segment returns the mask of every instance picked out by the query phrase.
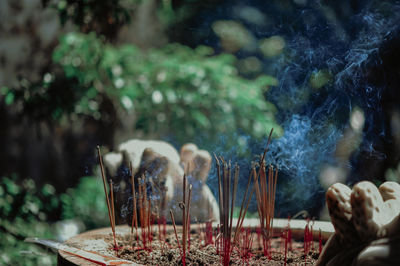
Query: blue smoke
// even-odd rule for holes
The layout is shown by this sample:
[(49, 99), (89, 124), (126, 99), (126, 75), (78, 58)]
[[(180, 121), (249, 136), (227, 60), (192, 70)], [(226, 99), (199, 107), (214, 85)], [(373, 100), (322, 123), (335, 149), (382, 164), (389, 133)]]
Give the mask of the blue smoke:
[(294, 214), (303, 209), (309, 209), (315, 207), (314, 204), (322, 204), (320, 196), (318, 202), (311, 203), (315, 196), (320, 195), (324, 193), (319, 185), (318, 176), (322, 165), (333, 162), (332, 156), (337, 141), (341, 136), (341, 132), (333, 125), (327, 125), (325, 121), (314, 122), (311, 117), (294, 114), (283, 125), (285, 131), (282, 137), (271, 143), (270, 150), (267, 156), (266, 161), (278, 167), (279, 171), (279, 178), (277, 200), (278, 204), (278, 208), (283, 216)]
[[(284, 129), (284, 135), (271, 143), (267, 161), (278, 166), (280, 171), (277, 206), (281, 216), (292, 215), (303, 209), (309, 210), (313, 215), (317, 215), (324, 201), (324, 192), (319, 184), (318, 178), (321, 167), (325, 164), (335, 164), (334, 153), (337, 141), (342, 135), (348, 123), (349, 116), (354, 106), (358, 106), (364, 111), (365, 121), (363, 140), (358, 152), (367, 154), (375, 160), (385, 160), (387, 155), (376, 149), (377, 139), (383, 140), (388, 137), (388, 130), (385, 125), (385, 115), (382, 111), (382, 95), (386, 86), (371, 83), (367, 77), (372, 68), (381, 66), (380, 48), (390, 34), (400, 26), (400, 1), (337, 1), (329, 5), (328, 1), (294, 1), (302, 3), (285, 8), (280, 1), (222, 1), (222, 2), (215, 10), (206, 9), (194, 18), (188, 28), (198, 28), (201, 35), (194, 32), (190, 40), (194, 46), (200, 43), (213, 46), (217, 52), (222, 51), (217, 39), (210, 29), (213, 21), (221, 19), (233, 19), (241, 21), (253, 34), (258, 39), (278, 35), (284, 38), (286, 45), (283, 54), (275, 58), (265, 58), (256, 52), (240, 51), (235, 55), (241, 59), (250, 55), (258, 57), (263, 63), (264, 73), (277, 77), (279, 81), (279, 85), (271, 89), (265, 97), (278, 107), (277, 119)], [(220, 141), (209, 150), (239, 163), (241, 170), (240, 188), (246, 185), (251, 158), (240, 156), (234, 147), (226, 147), (223, 136)], [(255, 25), (237, 15), (240, 9), (248, 6), (259, 9), (271, 22), (264, 25)], [(321, 70), (325, 70), (331, 77), (330, 83), (317, 89), (309, 85), (310, 76)], [(236, 137), (244, 138), (252, 154), (262, 153), (266, 140), (260, 143), (238, 133)], [(356, 157), (348, 166), (354, 179), (361, 179)], [(216, 196), (216, 170), (212, 169), (208, 183)], [(195, 141), (201, 148), (208, 142), (200, 137)]]

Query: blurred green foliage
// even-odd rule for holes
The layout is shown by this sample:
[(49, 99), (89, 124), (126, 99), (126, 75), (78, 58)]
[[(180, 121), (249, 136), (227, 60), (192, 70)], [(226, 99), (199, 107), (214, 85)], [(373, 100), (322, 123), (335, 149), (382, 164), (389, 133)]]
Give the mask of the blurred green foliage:
[(61, 215), (63, 219), (77, 219), (83, 222), (86, 228), (89, 229), (97, 228), (108, 225), (109, 223), (107, 216), (107, 207), (105, 202), (104, 189), (103, 191), (102, 181), (94, 177), (83, 177), (76, 188), (69, 188), (66, 193), (61, 195), (62, 215)]
[(55, 265), (55, 256), (46, 252), (46, 250), (34, 245), (23, 242), (26, 237), (35, 237), (50, 238), (54, 237), (53, 233), (49, 228), (47, 221), (48, 215), (52, 215), (59, 210), (59, 201), (55, 194), (55, 189), (50, 185), (45, 185), (39, 189), (31, 179), (27, 179), (22, 182), (18, 182), (16, 177), (8, 178), (3, 176), (0, 181), (0, 250), (2, 251), (0, 255), (0, 265)]
[(6, 217), (8, 221), (13, 221), (16, 219), (22, 219), (27, 222), (39, 221), (43, 221), (47, 219), (47, 214), (52, 214), (58, 211), (59, 201), (55, 195), (56, 192), (53, 186), (46, 184), (41, 189), (37, 188), (33, 180), (27, 178), (18, 184), (16, 176), (11, 178), (2, 177), (0, 183), (0, 212), (2, 217)]
[[(0, 100), (17, 116), (36, 124), (44, 121), (54, 125), (64, 124), (66, 130), (88, 118), (100, 121), (116, 119), (116, 123), (132, 119), (129, 125), (134, 132), (157, 138), (172, 134), (180, 144), (191, 140), (200, 135), (212, 143), (220, 135), (227, 137), (242, 133), (257, 138), (265, 136), (273, 126), (276, 137), (282, 134), (282, 129), (274, 120), (275, 106), (264, 99), (268, 88), (277, 85), (277, 80), (271, 76), (261, 75), (254, 79), (247, 79), (240, 76), (236, 67), (237, 59), (231, 54), (215, 55), (212, 48), (201, 46), (194, 49), (178, 44), (169, 44), (161, 48), (143, 50), (131, 44), (118, 46), (113, 43), (121, 27), (131, 22), (137, 9), (145, 1), (137, 0), (98, 1), (90, 0), (78, 1), (61, 0), (57, 1), (42, 1), (45, 5), (49, 3), (57, 9), (62, 24), (72, 23), (78, 27), (78, 32), (70, 32), (61, 38), (52, 54), (52, 62), (40, 70), (42, 80), (34, 81), (22, 75), (18, 87), (0, 87)], [(46, 253), (45, 249), (22, 242), (27, 237), (57, 238), (52, 223), (62, 219), (72, 219), (82, 221), (87, 230), (107, 225), (107, 211), (101, 182), (93, 177), (81, 177), (77, 187), (68, 189), (64, 194), (58, 195), (53, 186), (48, 185), (38, 188), (33, 181), (25, 176), (11, 178), (3, 177), (0, 181), (0, 250), (0, 265), (55, 265), (55, 256)], [(164, 28), (192, 15), (196, 7), (213, 1), (190, 0), (173, 5), (172, 1), (158, 1), (157, 16)], [(259, 63), (255, 57), (243, 63), (243, 69), (250, 68), (253, 72)]]
[(110, 113), (101, 108), (106, 103), (113, 108), (117, 121), (128, 115), (135, 120), (129, 126), (151, 136), (164, 136), (172, 133), (179, 143), (192, 140), (200, 134), (210, 140), (221, 134), (228, 136), (238, 132), (257, 138), (264, 137), (273, 126), (276, 137), (282, 135), (282, 128), (274, 121), (275, 106), (266, 100), (264, 96), (269, 87), (277, 84), (277, 80), (271, 76), (261, 75), (251, 81), (238, 75), (238, 71), (235, 66), (237, 58), (228, 54), (214, 55), (211, 48), (201, 46), (195, 49), (177, 44), (169, 44), (162, 48), (144, 51), (132, 45), (116, 47), (94, 34), (70, 33), (62, 38), (53, 55), (53, 61), (62, 67), (62, 75), (56, 71), (45, 73), (42, 82), (35, 84), (27, 83), (22, 91), (4, 87), (0, 91), (6, 104), (20, 105), (23, 113), (35, 119), (54, 122), (67, 121), (71, 117), (75, 119), (80, 116), (91, 117), (97, 120), (105, 119)]
[(101, 180), (93, 177), (83, 177), (76, 188), (71, 188), (65, 193), (60, 196), (56, 194), (54, 187), (46, 183), (41, 189), (37, 187), (32, 179), (26, 179), (21, 183), (15, 175), (12, 178), (2, 177), (0, 181), (0, 250), (3, 252), (0, 255), (0, 265), (55, 265), (56, 261), (56, 257), (54, 253), (48, 252), (46, 249), (33, 244), (22, 242), (26, 238), (32, 237), (47, 238), (53, 239), (57, 237), (57, 232), (49, 222), (61, 219), (73, 219), (78, 222), (83, 222), (86, 229), (98, 228), (107, 225), (107, 212)]
[(280, 135), (282, 131), (274, 119), (275, 106), (264, 99), (264, 94), (270, 86), (277, 83), (275, 78), (263, 75), (254, 80), (245, 79), (239, 76), (235, 67), (235, 57), (227, 54), (213, 55), (212, 49), (203, 46), (193, 49), (177, 44), (169, 44), (162, 48), (143, 51), (132, 45), (116, 47), (105, 42), (94, 34), (69, 33), (63, 37), (54, 53), (53, 59), (62, 66), (67, 77), (78, 81), (79, 87), (84, 89), (82, 97), (76, 101), (75, 112), (99, 118), (99, 105), (105, 97), (110, 99), (117, 110), (122, 108), (124, 112), (132, 114), (136, 117), (135, 128), (151, 135), (165, 135), (173, 128), (176, 139), (187, 142), (200, 132), (208, 137), (214, 137), (219, 134), (228, 134), (239, 131), (258, 138), (264, 136), (273, 126), (276, 134)]

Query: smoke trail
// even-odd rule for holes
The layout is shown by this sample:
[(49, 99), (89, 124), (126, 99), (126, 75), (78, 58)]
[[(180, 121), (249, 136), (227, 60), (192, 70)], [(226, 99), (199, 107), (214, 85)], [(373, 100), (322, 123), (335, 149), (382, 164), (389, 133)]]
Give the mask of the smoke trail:
[(279, 179), (280, 188), (278, 191), (278, 209), (283, 213), (293, 214), (303, 209), (309, 209), (314, 207), (310, 201), (317, 195), (321, 194), (321, 189), (318, 179), (318, 174), (322, 165), (328, 163), (332, 163), (332, 155), (337, 141), (341, 134), (333, 125), (326, 125), (325, 121), (317, 122), (313, 122), (311, 118), (294, 114), (290, 119), (283, 124), (285, 132), (283, 136), (272, 143), (270, 148), (270, 152), (267, 157), (267, 161), (277, 166), (280, 172)]
[[(387, 142), (390, 137), (381, 99), (386, 91), (386, 70), (382, 68), (382, 47), (389, 37), (399, 30), (400, 18), (400, 1), (336, 1), (330, 5), (325, 1), (295, 1), (287, 7), (282, 7), (281, 2), (241, 1), (222, 1), (213, 14), (210, 9), (198, 13), (198, 17), (188, 27), (201, 29), (202, 34), (190, 39), (196, 42), (213, 46), (218, 51), (222, 50), (217, 38), (211, 33), (207, 34), (213, 21), (220, 19), (233, 19), (241, 22), (258, 39), (266, 38), (277, 35), (284, 39), (286, 45), (282, 54), (272, 59), (264, 57), (257, 52), (240, 51), (235, 54), (240, 58), (251, 56), (259, 58), (263, 63), (264, 72), (278, 78), (280, 84), (268, 91), (267, 98), (278, 107), (277, 119), (284, 129), (283, 137), (272, 142), (268, 161), (279, 166), (281, 173), (279, 178), (277, 208), (286, 213), (317, 207), (324, 200), (322, 189), (317, 178), (322, 165), (335, 163), (334, 152), (338, 140), (348, 125), (349, 116), (355, 105), (363, 110), (365, 117), (362, 143), (348, 164), (351, 179), (358, 180), (362, 177), (361, 161), (368, 157), (375, 161), (386, 161), (387, 155), (376, 147), (380, 143)], [(227, 147), (225, 136), (212, 145), (200, 136), (195, 142), (199, 145), (240, 163), (241, 169), (240, 184), (245, 185), (251, 157), (240, 156), (237, 147)], [(265, 145), (239, 133), (235, 137), (243, 140), (252, 154), (260, 154)], [(242, 14), (241, 10), (251, 11), (253, 7), (260, 11), (266, 23), (256, 23)], [(326, 73), (329, 80), (324, 86), (311, 86), (310, 81), (317, 73)], [(216, 180), (215, 169), (212, 169), (208, 183), (215, 194)], [(371, 82), (370, 75), (379, 75), (380, 82)], [(207, 36), (202, 42), (198, 40)]]

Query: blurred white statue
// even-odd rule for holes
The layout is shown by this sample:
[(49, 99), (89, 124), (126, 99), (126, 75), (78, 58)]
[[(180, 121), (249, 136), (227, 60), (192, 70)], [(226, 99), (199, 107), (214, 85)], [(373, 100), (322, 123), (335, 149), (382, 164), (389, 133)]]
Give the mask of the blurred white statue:
[[(115, 185), (115, 195), (116, 214), (120, 213), (130, 225), (132, 217), (132, 203), (131, 174), (129, 170), (129, 163), (132, 162), (132, 168), (136, 186), (139, 178), (146, 177), (146, 185), (149, 196), (153, 198), (152, 209), (153, 215), (163, 215), (170, 221), (168, 213), (171, 208), (174, 213), (176, 223), (182, 223), (182, 213), (178, 205), (182, 200), (182, 194), (183, 176), (185, 171), (188, 180), (188, 184), (192, 184), (192, 194), (190, 210), (191, 221), (196, 221), (219, 220), (219, 210), (217, 202), (213, 194), (206, 183), (211, 166), (212, 159), (209, 153), (204, 150), (199, 150), (195, 144), (190, 143), (183, 145), (179, 154), (173, 146), (166, 142), (154, 140), (142, 140), (134, 139), (125, 142), (119, 145), (117, 151), (104, 155), (104, 164), (106, 169), (107, 175), (112, 178)], [(116, 217), (117, 221), (122, 222), (121, 217)]]

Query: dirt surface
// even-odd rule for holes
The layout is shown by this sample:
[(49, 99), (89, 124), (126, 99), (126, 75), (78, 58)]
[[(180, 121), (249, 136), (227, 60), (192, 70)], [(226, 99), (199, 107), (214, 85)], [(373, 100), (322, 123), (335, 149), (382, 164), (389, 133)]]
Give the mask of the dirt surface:
[[(132, 265), (182, 265), (181, 252), (178, 247), (172, 225), (167, 225), (165, 230), (166, 234), (160, 242), (159, 237), (159, 228), (156, 224), (152, 226), (152, 237), (151, 246), (148, 240), (145, 248), (141, 241), (136, 241), (135, 232), (132, 237), (130, 227), (124, 225), (116, 227), (116, 238), (119, 248), (117, 251), (113, 249), (113, 239), (111, 228), (102, 228), (86, 232), (71, 238), (64, 243), (66, 244), (81, 249), (108, 256), (118, 257), (132, 261)], [(261, 235), (257, 234), (257, 229), (252, 228), (252, 233), (248, 230), (247, 237), (252, 240), (252, 247), (249, 253), (244, 252), (242, 240), (242, 248), (237, 245), (233, 248), (230, 265), (284, 265), (285, 258), (284, 254), (285, 238), (281, 237), (283, 230), (275, 228), (274, 234), (277, 236), (271, 239), (269, 251), (269, 255), (265, 256), (263, 251)], [(217, 233), (214, 228), (211, 240), (209, 232), (208, 242), (213, 243), (206, 245), (206, 228), (205, 224), (192, 224), (190, 232), (190, 247), (187, 252), (186, 265), (222, 265), (222, 259), (221, 252), (217, 252), (215, 241)], [(305, 257), (303, 244), (304, 230), (301, 232), (292, 228), (292, 236), (298, 241), (292, 240), (291, 248), (288, 240), (287, 265), (314, 265), (319, 255), (319, 243), (308, 241), (309, 251)], [(59, 251), (59, 265), (78, 265), (93, 266), (97, 264), (61, 251)], [(177, 233), (180, 243), (182, 234), (181, 226), (177, 226)], [(314, 240), (318, 240), (318, 230), (314, 230)], [(321, 239), (324, 244), (325, 240), (322, 233)], [(241, 240), (246, 234), (243, 234)]]
[[(178, 247), (174, 232), (167, 233), (165, 240), (161, 241), (158, 238), (158, 232), (152, 234), (153, 236), (151, 243), (146, 243), (146, 247), (140, 242), (134, 241), (131, 236), (117, 236), (117, 243), (120, 247), (118, 251), (115, 251), (115, 256), (132, 261), (139, 264), (146, 265), (182, 265), (181, 251)], [(284, 265), (285, 256), (284, 251), (285, 239), (278, 237), (272, 238), (270, 241), (269, 255), (265, 256), (262, 247), (262, 237), (253, 231), (250, 238), (253, 238), (252, 251), (245, 253), (242, 248), (242, 254), (240, 254), (240, 248), (236, 246), (233, 250), (230, 261), (230, 265)], [(186, 265), (209, 265), (222, 264), (222, 256), (218, 254), (215, 243), (206, 245), (204, 241), (204, 232), (200, 233), (192, 229), (190, 236), (190, 247), (188, 250), (186, 258)], [(303, 242), (291, 240), (291, 249), (288, 242), (287, 260), (286, 261), (287, 265), (298, 265), (306, 263), (308, 265), (314, 265), (319, 256), (319, 246), (318, 242), (309, 242), (310, 247), (306, 257), (304, 254)], [(113, 246), (113, 239), (110, 234), (105, 240), (109, 245), (111, 250)], [(178, 228), (178, 236), (180, 241), (181, 232)]]

